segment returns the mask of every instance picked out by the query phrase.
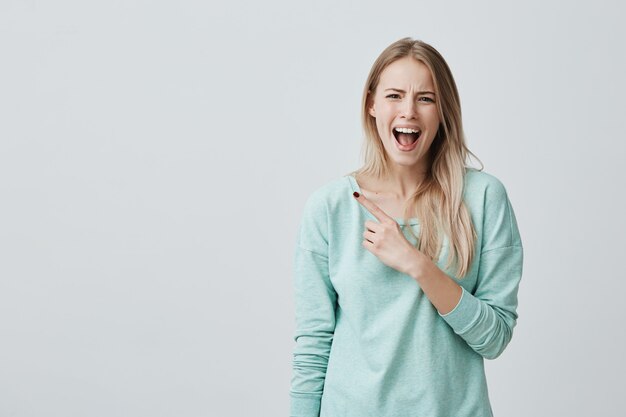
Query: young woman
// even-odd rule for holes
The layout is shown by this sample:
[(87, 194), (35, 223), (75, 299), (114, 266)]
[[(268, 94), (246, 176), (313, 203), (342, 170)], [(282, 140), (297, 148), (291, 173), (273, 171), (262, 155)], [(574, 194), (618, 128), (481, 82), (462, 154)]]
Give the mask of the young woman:
[(465, 164), (470, 152), (465, 143), (457, 88), (449, 68), (442, 56), (431, 45), (405, 37), (386, 48), (374, 63), (365, 86), (362, 103), (362, 120), (365, 132), (365, 161), (362, 167), (315, 190), (305, 203), (294, 256), (294, 277), (296, 324), (291, 392), (291, 417), (492, 417), (483, 360), (498, 358), (510, 341), (517, 318), (517, 294), (522, 273), (523, 251), (515, 215), (503, 184), (495, 177)]

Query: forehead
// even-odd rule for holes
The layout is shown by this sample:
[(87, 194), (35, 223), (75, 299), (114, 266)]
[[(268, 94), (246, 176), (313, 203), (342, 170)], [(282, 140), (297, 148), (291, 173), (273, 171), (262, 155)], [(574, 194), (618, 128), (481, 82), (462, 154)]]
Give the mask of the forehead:
[(386, 67), (381, 74), (379, 82), (379, 86), (383, 89), (392, 87), (407, 90), (411, 88), (434, 91), (434, 88), (431, 73), (427, 66), (421, 62), (411, 57), (406, 57), (395, 61)]

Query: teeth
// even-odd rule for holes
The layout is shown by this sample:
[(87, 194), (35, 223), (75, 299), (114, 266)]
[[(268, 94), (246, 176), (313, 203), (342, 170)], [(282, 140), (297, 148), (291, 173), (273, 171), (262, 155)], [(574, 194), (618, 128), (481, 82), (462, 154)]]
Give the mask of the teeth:
[(409, 128), (394, 128), (397, 132), (402, 133), (417, 133), (420, 131), (418, 130), (417, 130)]

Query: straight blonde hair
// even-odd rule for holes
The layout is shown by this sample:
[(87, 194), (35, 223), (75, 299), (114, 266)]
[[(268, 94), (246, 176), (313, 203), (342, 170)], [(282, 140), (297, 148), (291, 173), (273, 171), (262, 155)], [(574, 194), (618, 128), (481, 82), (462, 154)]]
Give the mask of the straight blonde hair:
[(381, 74), (387, 66), (400, 59), (409, 56), (426, 65), (430, 71), (433, 80), (440, 123), (438, 130), (428, 153), (429, 167), (426, 177), (419, 185), (410, 198), (404, 212), (405, 225), (411, 217), (418, 217), (421, 226), (418, 237), (410, 226), (409, 231), (416, 239), (416, 247), (433, 261), (438, 263), (443, 241), (443, 234), (447, 235), (450, 242), (446, 270), (455, 262), (457, 278), (463, 278), (468, 272), (475, 254), (475, 244), (477, 235), (468, 210), (463, 201), (464, 177), (467, 169), (476, 169), (465, 165), (469, 155), (477, 159), (481, 164), (480, 172), (484, 167), (482, 162), (467, 148), (463, 131), (459, 94), (452, 74), (446, 62), (437, 50), (425, 42), (407, 37), (394, 42), (383, 51), (373, 64), (364, 87), (361, 110), (362, 122), (364, 131), (363, 166), (350, 174), (380, 179), (388, 176), (389, 160), (377, 130), (375, 118), (368, 113), (368, 109), (379, 82)]

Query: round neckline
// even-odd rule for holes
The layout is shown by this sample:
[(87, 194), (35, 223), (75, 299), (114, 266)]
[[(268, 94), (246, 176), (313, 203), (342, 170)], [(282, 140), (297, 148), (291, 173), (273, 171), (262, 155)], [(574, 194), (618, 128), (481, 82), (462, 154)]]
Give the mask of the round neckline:
[[(354, 176), (350, 174), (346, 175), (350, 183), (352, 190), (362, 194), (361, 189)], [(375, 220), (377, 220), (375, 216), (371, 213), (360, 203), (356, 201), (362, 211)], [(414, 217), (409, 219), (410, 225), (415, 225), (419, 224), (419, 220)], [(393, 218), (400, 225), (405, 225), (404, 218)]]

